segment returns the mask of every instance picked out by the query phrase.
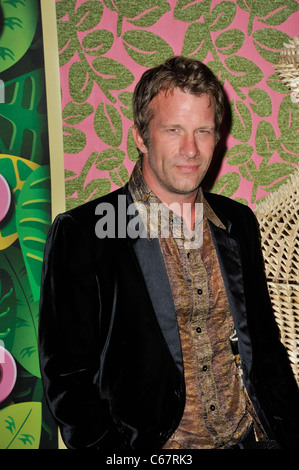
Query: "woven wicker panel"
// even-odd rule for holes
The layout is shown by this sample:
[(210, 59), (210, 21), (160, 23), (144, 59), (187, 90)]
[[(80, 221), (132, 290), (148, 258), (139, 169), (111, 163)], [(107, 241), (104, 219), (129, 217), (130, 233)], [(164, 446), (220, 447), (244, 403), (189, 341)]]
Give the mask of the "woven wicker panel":
[(281, 332), (281, 340), (287, 349), (292, 368), (297, 381), (299, 384), (299, 366), (298, 368), (299, 360), (299, 286), (294, 284), (277, 283), (269, 281), (268, 285), (273, 307), (275, 317)]
[(278, 60), (278, 64), (274, 66), (274, 67), (279, 74), (282, 82), (291, 90), (291, 99), (298, 103), (299, 101), (299, 37), (294, 37), (289, 43), (285, 43)]
[(298, 191), (299, 185), (299, 169), (277, 191), (266, 198), (258, 204), (255, 211), (260, 227), (267, 282), (276, 320), (281, 333), (281, 339), (287, 350), (297, 383), (299, 384), (299, 195)]

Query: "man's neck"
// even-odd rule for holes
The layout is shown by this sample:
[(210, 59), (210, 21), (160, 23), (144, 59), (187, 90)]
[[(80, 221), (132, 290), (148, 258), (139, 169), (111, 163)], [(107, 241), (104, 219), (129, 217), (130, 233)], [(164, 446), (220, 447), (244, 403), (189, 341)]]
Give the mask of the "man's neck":
[(159, 188), (154, 188), (148, 185), (153, 192), (161, 202), (167, 206), (177, 215), (183, 217), (187, 228), (190, 235), (192, 234), (196, 217), (196, 201), (198, 193), (198, 189), (192, 193), (184, 194), (175, 194), (177, 193), (169, 194), (168, 192), (159, 190)]

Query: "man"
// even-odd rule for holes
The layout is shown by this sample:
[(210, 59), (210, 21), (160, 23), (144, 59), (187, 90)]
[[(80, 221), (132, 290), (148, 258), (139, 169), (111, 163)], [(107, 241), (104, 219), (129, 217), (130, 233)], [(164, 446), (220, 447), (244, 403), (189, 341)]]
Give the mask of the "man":
[[(223, 116), (223, 92), (212, 72), (199, 62), (181, 57), (174, 57), (143, 75), (135, 90), (133, 102), (135, 126), (132, 133), (141, 156), (124, 188), (58, 216), (52, 226), (45, 251), (40, 314), (40, 360), (45, 393), (50, 407), (59, 424), (64, 441), (69, 448), (130, 449), (226, 449), (263, 447), (268, 448), (299, 448), (299, 409), (298, 390), (273, 317), (264, 274), (256, 222), (250, 208), (218, 195), (204, 193), (200, 186), (212, 158)], [(152, 217), (152, 208), (170, 208), (157, 219)]]

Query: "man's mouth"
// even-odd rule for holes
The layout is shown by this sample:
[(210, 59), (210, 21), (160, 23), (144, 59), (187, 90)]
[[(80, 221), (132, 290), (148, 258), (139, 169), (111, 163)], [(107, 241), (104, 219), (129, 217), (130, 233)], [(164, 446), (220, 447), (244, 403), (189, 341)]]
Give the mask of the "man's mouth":
[(193, 173), (197, 171), (198, 169), (198, 165), (177, 165), (177, 167), (181, 172), (186, 173)]

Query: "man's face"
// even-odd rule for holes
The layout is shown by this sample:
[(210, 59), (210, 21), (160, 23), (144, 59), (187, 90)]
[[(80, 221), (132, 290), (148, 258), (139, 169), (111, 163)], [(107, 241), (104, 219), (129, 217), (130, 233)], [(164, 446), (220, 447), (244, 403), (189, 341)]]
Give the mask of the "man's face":
[(191, 199), (197, 194), (197, 190), (209, 167), (215, 147), (215, 110), (214, 101), (206, 94), (195, 96), (176, 89), (167, 93), (161, 92), (153, 99), (150, 105), (152, 116), (149, 127), (149, 144), (147, 148), (135, 127), (133, 133), (137, 145), (143, 153), (143, 164), (142, 169), (145, 180), (154, 193), (164, 202), (169, 203), (184, 200)]

